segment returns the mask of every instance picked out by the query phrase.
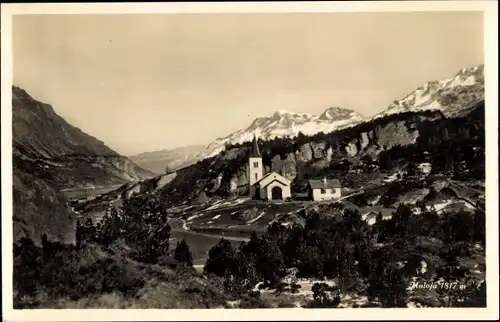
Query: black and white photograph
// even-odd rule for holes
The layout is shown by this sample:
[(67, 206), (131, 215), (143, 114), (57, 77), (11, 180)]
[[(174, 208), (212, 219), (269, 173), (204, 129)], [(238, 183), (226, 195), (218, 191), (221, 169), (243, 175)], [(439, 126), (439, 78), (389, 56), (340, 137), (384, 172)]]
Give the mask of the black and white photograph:
[[(99, 13), (100, 5), (68, 4), (62, 7), (22, 4), (2, 5), (2, 222), (3, 290), (12, 311), (35, 315), (38, 310), (83, 310), (120, 309), (126, 319), (127, 310), (164, 309), (163, 319), (170, 319), (168, 309), (200, 312), (197, 319), (216, 318), (216, 312), (234, 312), (233, 320), (249, 318), (253, 312), (288, 312), (287, 321), (318, 311), (316, 317), (340, 316), (378, 309), (407, 308), (412, 316), (431, 308), (482, 309), (498, 314), (498, 245), (497, 54), (487, 53), (496, 24), (488, 26), (486, 10), (497, 8), (494, 1), (462, 1), (469, 9), (459, 10), (444, 0), (438, 10), (420, 10), (410, 2), (412, 10), (351, 10), (348, 2), (323, 2), (306, 10), (266, 10), (266, 2), (257, 10), (218, 10), (182, 11), (163, 3), (164, 11), (130, 10), (132, 3), (113, 6)], [(197, 4), (177, 3), (178, 8), (194, 8)]]

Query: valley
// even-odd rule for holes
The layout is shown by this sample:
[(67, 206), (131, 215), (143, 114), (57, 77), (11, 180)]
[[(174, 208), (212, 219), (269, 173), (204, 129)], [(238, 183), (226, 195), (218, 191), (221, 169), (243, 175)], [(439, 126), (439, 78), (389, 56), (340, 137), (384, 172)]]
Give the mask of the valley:
[[(484, 96), (469, 93), (484, 90), (482, 67), (461, 70), (455, 77), (424, 88), (389, 107), (385, 113), (368, 118), (342, 108), (330, 108), (318, 116), (281, 110), (269, 117), (257, 118), (249, 127), (218, 140), (204, 150), (194, 147), (182, 157), (172, 157), (172, 150), (133, 157), (150, 165), (145, 169), (67, 123), (49, 106), (35, 100), (24, 91), (14, 86), (14, 158), (15, 302), (17, 307), (148, 307), (175, 308), (223, 307), (227, 308), (264, 307), (434, 307), (481, 306), (484, 302), (485, 276), (485, 163)], [(466, 291), (445, 293), (442, 289), (427, 293), (409, 286), (420, 280), (438, 282), (457, 281), (469, 287)], [(279, 194), (252, 194), (260, 180), (255, 168), (259, 168), (261, 179), (270, 173), (284, 182)], [(312, 182), (323, 182), (320, 193), (336, 179), (340, 195), (313, 201)], [(172, 170), (162, 172), (157, 160), (167, 160)], [(24, 276), (40, 276), (27, 282)]]

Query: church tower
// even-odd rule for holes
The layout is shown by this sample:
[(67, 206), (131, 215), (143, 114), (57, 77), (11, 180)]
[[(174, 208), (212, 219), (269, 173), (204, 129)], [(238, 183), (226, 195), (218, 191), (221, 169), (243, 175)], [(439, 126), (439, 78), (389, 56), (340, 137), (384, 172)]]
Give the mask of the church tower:
[(255, 134), (254, 135), (252, 145), (252, 149), (251, 153), (249, 157), (249, 188), (250, 196), (253, 197), (255, 196), (254, 186), (253, 185), (263, 177), (263, 166), (262, 157), (260, 153)]

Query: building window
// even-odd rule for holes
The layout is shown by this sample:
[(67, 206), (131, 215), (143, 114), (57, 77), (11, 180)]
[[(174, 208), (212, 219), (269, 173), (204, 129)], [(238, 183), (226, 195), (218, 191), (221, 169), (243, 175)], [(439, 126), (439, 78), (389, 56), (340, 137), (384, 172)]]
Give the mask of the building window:
[(332, 194), (335, 194), (336, 192), (335, 188), (332, 188)]
[(326, 194), (326, 190), (325, 189), (321, 189), (321, 194)]
[(255, 174), (255, 180), (259, 179), (258, 178), (258, 174), (256, 172)]
[(258, 168), (259, 167), (259, 163), (258, 162), (254, 162), (253, 165), (254, 168)]

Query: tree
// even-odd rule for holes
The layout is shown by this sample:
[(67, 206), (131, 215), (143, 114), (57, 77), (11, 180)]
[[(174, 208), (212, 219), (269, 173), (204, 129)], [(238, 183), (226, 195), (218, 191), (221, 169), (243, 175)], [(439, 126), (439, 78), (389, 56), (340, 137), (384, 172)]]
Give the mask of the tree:
[(476, 210), (474, 217), (474, 237), (475, 241), (479, 242), (484, 248), (485, 242), (485, 210), (480, 208), (480, 209)]
[(92, 242), (96, 241), (96, 229), (94, 224), (91, 218), (89, 218), (91, 217), (87, 218), (83, 225), (81, 227), (82, 240), (86, 242)]
[(76, 227), (75, 240), (76, 238), (76, 245), (77, 249), (79, 249), (81, 248), (81, 244), (83, 240), (82, 226), (81, 225), (80, 220), (77, 220)]
[(218, 244), (212, 247), (209, 252), (207, 260), (204, 267), (204, 273), (206, 274), (211, 273), (221, 277), (225, 277), (226, 273), (233, 274), (236, 270), (236, 255), (234, 250), (229, 241), (223, 238), (221, 238)]
[(187, 266), (191, 266), (193, 265), (192, 260), (192, 255), (190, 251), (190, 248), (184, 238), (182, 241), (178, 243), (175, 249), (174, 254), (174, 259), (187, 265)]
[(264, 237), (259, 242), (259, 247), (257, 255), (257, 271), (262, 278), (266, 281), (268, 281), (272, 286), (278, 283), (281, 277), (285, 276), (285, 268), (284, 263), (283, 256), (279, 247), (275, 243), (268, 239)]
[(99, 240), (103, 245), (107, 247), (114, 242), (120, 237), (121, 220), (120, 219), (115, 211), (110, 214), (105, 214), (100, 223), (100, 229), (98, 230)]
[(389, 153), (384, 151), (385, 152), (380, 153), (379, 158), (379, 166), (381, 170), (390, 170), (392, 167), (392, 160)]
[(379, 262), (373, 262), (378, 264), (377, 266), (371, 274), (368, 280), (369, 285), (367, 290), (369, 296), (372, 300), (376, 298), (380, 301), (383, 307), (391, 308), (398, 307), (406, 307), (407, 299), (407, 287), (404, 278), (403, 270), (399, 269), (391, 264), (379, 263), (381, 259), (377, 259)]
[(407, 167), (407, 176), (409, 176), (411, 177), (416, 175), (418, 170), (414, 163), (410, 161), (410, 162)]

